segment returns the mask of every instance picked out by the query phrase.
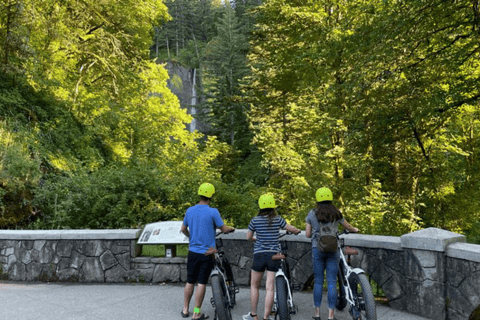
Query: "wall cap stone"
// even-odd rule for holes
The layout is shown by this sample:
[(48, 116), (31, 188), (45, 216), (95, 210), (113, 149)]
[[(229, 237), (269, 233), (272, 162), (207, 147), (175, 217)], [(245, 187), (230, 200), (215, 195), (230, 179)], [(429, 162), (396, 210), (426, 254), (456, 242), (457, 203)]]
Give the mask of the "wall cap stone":
[(480, 263), (480, 245), (467, 243), (455, 243), (448, 246), (446, 250), (446, 254), (448, 257), (461, 259), (470, 261), (474, 261)]
[(356, 247), (379, 248), (384, 249), (395, 250), (399, 251), (403, 250), (401, 243), (400, 237), (371, 235), (350, 233), (350, 234), (341, 236), (344, 240), (345, 245)]
[(406, 248), (435, 251), (440, 252), (445, 252), (447, 247), (452, 244), (458, 242), (465, 242), (466, 240), (465, 236), (455, 233), (441, 229), (435, 228), (429, 228), (400, 236), (402, 248)]
[(0, 230), (0, 239), (13, 240), (58, 240), (62, 239), (73, 240), (113, 240), (138, 239), (141, 229), (104, 229), (100, 230)]

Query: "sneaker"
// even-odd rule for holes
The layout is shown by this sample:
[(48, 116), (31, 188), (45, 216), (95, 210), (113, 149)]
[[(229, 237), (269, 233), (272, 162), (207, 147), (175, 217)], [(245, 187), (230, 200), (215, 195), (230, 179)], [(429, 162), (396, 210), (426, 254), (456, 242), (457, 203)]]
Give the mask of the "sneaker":
[(243, 318), (242, 316), (243, 320), (256, 320), (259, 318), (255, 315), (254, 317), (250, 311), (248, 314), (243, 316)]

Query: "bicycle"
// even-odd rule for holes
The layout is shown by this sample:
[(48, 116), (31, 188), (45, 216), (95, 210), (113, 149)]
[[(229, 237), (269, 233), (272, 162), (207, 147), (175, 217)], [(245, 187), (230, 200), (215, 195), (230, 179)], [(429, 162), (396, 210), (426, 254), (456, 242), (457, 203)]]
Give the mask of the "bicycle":
[[(280, 267), (275, 276), (275, 285), (273, 311), (275, 315), (275, 320), (279, 319), (282, 320), (290, 320), (292, 315), (297, 313), (298, 308), (293, 301), (293, 291), (294, 287), (291, 278), (289, 265), (286, 256), (287, 245), (286, 241), (281, 241), (281, 253), (271, 258), (275, 260), (280, 260)], [(280, 235), (279, 239), (290, 233), (287, 233)]]
[(212, 254), (214, 254), (214, 266), (210, 276), (211, 280), (212, 294), (211, 303), (215, 311), (214, 319), (223, 320), (232, 320), (231, 311), (236, 304), (235, 295), (239, 292), (239, 288), (235, 283), (231, 267), (224, 253), (221, 249), (223, 247), (223, 243), (222, 239), (217, 237), (223, 232), (216, 233), (216, 245), (217, 249), (212, 249)]
[[(341, 235), (350, 233), (345, 229), (338, 237), (340, 256), (338, 273), (339, 289), (337, 297), (336, 308), (339, 310), (343, 310), (348, 302), (349, 308), (349, 312), (353, 320), (375, 320), (377, 319), (375, 302), (369, 280), (362, 269), (358, 268), (352, 268), (342, 249), (345, 248), (344, 239), (339, 237)], [(358, 254), (358, 252), (356, 253), (347, 254), (348, 256)]]

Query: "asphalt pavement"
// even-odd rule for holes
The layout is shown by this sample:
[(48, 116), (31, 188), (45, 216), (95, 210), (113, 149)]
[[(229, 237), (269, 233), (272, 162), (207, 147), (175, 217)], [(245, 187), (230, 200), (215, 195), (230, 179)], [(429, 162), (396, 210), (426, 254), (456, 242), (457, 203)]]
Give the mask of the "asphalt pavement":
[[(183, 284), (104, 284), (54, 283), (34, 283), (0, 282), (0, 296), (1, 306), (0, 319), (41, 320), (69, 320), (98, 319), (127, 320), (140, 319), (144, 320), (157, 319), (183, 319), (180, 315), (183, 305)], [(291, 319), (312, 319), (314, 312), (312, 292), (294, 292), (294, 300), (300, 311)], [(398, 311), (384, 305), (377, 304), (377, 320), (421, 320), (425, 318)], [(250, 299), (250, 291), (248, 287), (241, 287), (237, 297), (237, 304), (232, 312), (232, 320), (241, 320), (243, 315), (249, 313)], [(211, 287), (208, 287), (202, 308), (202, 312), (208, 315), (213, 319), (214, 311), (210, 302), (212, 295)], [(351, 319), (347, 310), (341, 311), (336, 310), (335, 317), (339, 320)], [(259, 314), (261, 315), (264, 305), (265, 290), (260, 290)], [(324, 296), (320, 315), (322, 320), (327, 319), (327, 310), (325, 306), (326, 296)], [(193, 312), (193, 296), (190, 311)]]

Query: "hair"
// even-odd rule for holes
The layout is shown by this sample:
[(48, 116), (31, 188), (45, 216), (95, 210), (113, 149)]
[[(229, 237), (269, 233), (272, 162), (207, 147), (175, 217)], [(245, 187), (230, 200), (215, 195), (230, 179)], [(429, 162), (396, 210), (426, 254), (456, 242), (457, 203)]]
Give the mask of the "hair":
[(325, 223), (337, 221), (342, 219), (343, 217), (342, 213), (338, 210), (332, 202), (333, 201), (323, 201), (321, 202), (317, 202), (317, 206), (315, 210), (316, 216), (318, 221), (322, 223)]
[(265, 208), (259, 210), (258, 216), (264, 216), (268, 218), (269, 226), (271, 225), (272, 221), (272, 219), (276, 217), (277, 216), (276, 212), (274, 208)]
[(204, 201), (209, 201), (212, 199), (207, 197), (206, 197), (202, 195), (200, 195), (200, 199)]

